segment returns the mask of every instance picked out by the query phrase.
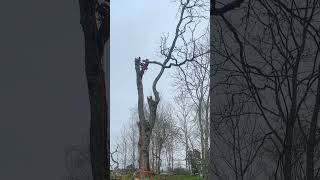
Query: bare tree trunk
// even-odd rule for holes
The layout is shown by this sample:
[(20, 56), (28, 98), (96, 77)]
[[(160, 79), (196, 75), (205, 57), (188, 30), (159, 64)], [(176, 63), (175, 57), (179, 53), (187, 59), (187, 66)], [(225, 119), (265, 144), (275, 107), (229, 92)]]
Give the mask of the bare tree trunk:
[[(195, 22), (195, 18), (197, 18), (193, 9), (203, 5), (197, 1), (192, 1), (188, 0), (185, 2), (181, 0), (179, 2), (180, 9), (179, 14), (180, 14), (178, 22), (175, 29), (175, 33), (171, 44), (167, 50), (161, 50), (161, 54), (165, 59), (162, 63), (155, 61), (150, 61), (146, 59), (143, 64), (140, 57), (135, 59), (135, 67), (137, 79), (138, 99), (139, 125), (139, 141), (138, 145), (139, 153), (139, 166), (140, 170), (150, 171), (149, 158), (149, 147), (152, 130), (154, 126), (156, 118), (157, 112), (157, 107), (160, 101), (159, 93), (157, 90), (157, 84), (166, 69), (174, 66), (178, 67), (188, 62), (189, 62), (206, 53), (194, 53), (190, 58), (187, 52), (185, 57), (182, 62), (178, 62), (177, 59), (173, 58), (177, 48), (177, 43), (178, 39), (184, 37), (182, 36), (189, 27), (190, 23)], [(154, 80), (152, 85), (152, 89), (154, 97), (154, 100), (152, 96), (147, 98), (149, 109), (149, 116), (147, 121), (143, 112), (144, 108), (144, 100), (142, 78), (145, 70), (149, 63), (154, 64), (161, 66), (160, 71)], [(165, 39), (161, 44), (160, 48), (167, 47)], [(190, 31), (193, 33), (194, 29)], [(195, 41), (193, 39), (193, 44)], [(173, 59), (173, 63), (171, 62)]]
[(147, 98), (149, 107), (150, 114), (149, 115), (149, 121), (146, 120), (144, 112), (144, 100), (143, 87), (142, 80), (143, 74), (143, 70), (140, 69), (141, 61), (138, 57), (135, 61), (135, 66), (137, 82), (138, 97), (138, 101), (139, 123), (138, 122), (139, 129), (139, 140), (138, 144), (139, 158), (139, 169), (143, 171), (150, 171), (149, 154), (149, 147), (151, 138), (152, 128), (154, 127), (154, 123), (156, 118), (156, 110), (158, 103), (158, 101), (154, 101), (151, 96)]
[(155, 167), (155, 158), (154, 145), (154, 141), (153, 139), (151, 148), (152, 158), (152, 167), (151, 167), (154, 171)]
[(83, 29), (85, 40), (85, 69), (86, 73), (90, 104), (91, 115), (90, 128), (90, 151), (93, 180), (103, 180), (110, 176), (108, 164), (109, 162), (109, 141), (108, 137), (109, 123), (109, 115), (106, 97), (105, 78), (104, 70), (102, 60), (103, 62), (104, 47), (105, 43), (109, 38), (109, 33), (110, 29), (109, 24), (110, 23), (108, 1), (104, 2), (103, 6), (106, 10), (105, 14), (101, 14), (103, 18), (99, 27), (98, 27), (96, 14), (97, 6), (97, 0), (79, 0), (81, 21), (80, 22)]
[(203, 118), (202, 119), (203, 107), (202, 109), (203, 103), (203, 97), (201, 96), (199, 100), (198, 109), (198, 117), (200, 132), (201, 151), (201, 172), (205, 180), (207, 180), (206, 177), (206, 151), (205, 147), (206, 145), (204, 131)]
[(125, 139), (125, 141), (124, 144), (125, 142), (124, 147), (125, 145), (124, 150), (124, 169), (126, 169), (127, 165), (127, 143)]
[(136, 147), (136, 142), (135, 135), (136, 137), (135, 130), (134, 126), (133, 124), (132, 131), (132, 164), (135, 169), (135, 163), (136, 157), (135, 156), (136, 150), (135, 145)]
[(187, 128), (185, 128), (185, 137), (186, 145), (185, 154), (186, 160), (185, 158), (186, 164), (186, 168), (190, 173), (189, 169), (188, 164), (188, 139), (187, 135), (188, 131), (187, 133)]
[(161, 157), (162, 143), (160, 143), (159, 146), (157, 157), (157, 173), (159, 174), (160, 173), (161, 161)]

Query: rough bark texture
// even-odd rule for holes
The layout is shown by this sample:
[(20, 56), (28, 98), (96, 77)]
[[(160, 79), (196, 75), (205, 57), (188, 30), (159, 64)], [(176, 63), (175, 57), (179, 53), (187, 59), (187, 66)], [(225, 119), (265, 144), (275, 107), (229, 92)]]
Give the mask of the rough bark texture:
[[(108, 163), (109, 163), (109, 119), (108, 104), (106, 99), (105, 76), (103, 64), (104, 50), (104, 46), (109, 37), (109, 30), (110, 32), (109, 24), (110, 20), (109, 17), (109, 13), (104, 14), (103, 20), (99, 26), (97, 23), (97, 18), (96, 14), (97, 2), (96, 0), (79, 0), (81, 23), (85, 39), (85, 70), (87, 78), (87, 82), (89, 95), (91, 115), (90, 126), (90, 155), (93, 179), (96, 180), (100, 180), (107, 179), (110, 175)], [(107, 1), (105, 1), (106, 5)], [(109, 7), (107, 7), (108, 11)]]
[(150, 114), (149, 115), (149, 119), (147, 120), (145, 116), (144, 107), (144, 98), (143, 89), (142, 78), (143, 72), (140, 67), (141, 63), (140, 57), (135, 60), (136, 79), (138, 94), (138, 106), (139, 120), (138, 124), (139, 128), (139, 139), (138, 143), (139, 159), (139, 170), (142, 171), (150, 171), (149, 154), (149, 148), (151, 137), (152, 129), (154, 126), (154, 124), (156, 116), (156, 111), (157, 103), (150, 97), (147, 98), (148, 101)]

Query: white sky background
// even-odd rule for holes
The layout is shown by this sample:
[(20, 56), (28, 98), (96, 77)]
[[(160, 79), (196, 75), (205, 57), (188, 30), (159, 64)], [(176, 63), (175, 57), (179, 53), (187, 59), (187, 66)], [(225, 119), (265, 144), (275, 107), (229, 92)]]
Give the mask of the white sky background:
[[(111, 107), (110, 111), (111, 125), (110, 129), (111, 141), (111, 152), (116, 148), (114, 146), (121, 134), (122, 128), (130, 123), (131, 108), (136, 107), (138, 98), (137, 94), (136, 79), (134, 65), (134, 58), (139, 57), (146, 59), (164, 62), (158, 55), (160, 42), (162, 36), (169, 34), (169, 40), (173, 36), (178, 18), (177, 10), (179, 4), (170, 0), (137, 0), (135, 1), (121, 0), (111, 1), (111, 18), (110, 65), (110, 85)], [(169, 74), (176, 70), (173, 68), (166, 70), (158, 83), (157, 88), (163, 101), (169, 102), (175, 91), (172, 86), (172, 81)], [(157, 68), (156, 65), (150, 64), (143, 77), (144, 95), (149, 96), (152, 92), (152, 83), (155, 77), (159, 72), (160, 68)]]

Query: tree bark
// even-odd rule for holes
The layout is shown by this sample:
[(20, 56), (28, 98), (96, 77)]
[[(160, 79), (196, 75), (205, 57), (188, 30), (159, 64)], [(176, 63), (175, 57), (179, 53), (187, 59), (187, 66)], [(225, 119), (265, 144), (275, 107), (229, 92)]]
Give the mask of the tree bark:
[[(139, 169), (143, 171), (150, 171), (149, 156), (149, 147), (151, 135), (151, 128), (150, 121), (147, 121), (144, 112), (144, 96), (143, 92), (142, 75), (143, 72), (141, 71), (140, 66), (141, 61), (138, 57), (135, 61), (136, 79), (138, 94), (138, 106), (139, 120), (138, 124), (139, 128), (139, 139), (138, 143), (139, 159)], [(150, 109), (150, 113), (151, 115), (151, 111)]]
[(110, 21), (109, 14), (105, 14), (100, 26), (97, 25), (96, 9), (97, 1), (95, 0), (79, 0), (80, 10), (80, 21), (84, 33), (85, 41), (85, 70), (86, 74), (90, 105), (91, 116), (90, 125), (90, 155), (93, 180), (103, 180), (110, 176), (108, 165), (109, 161), (109, 122), (110, 124), (109, 117), (108, 104), (106, 99), (105, 76), (103, 64), (104, 46), (109, 37), (109, 30), (110, 32), (109, 23)]

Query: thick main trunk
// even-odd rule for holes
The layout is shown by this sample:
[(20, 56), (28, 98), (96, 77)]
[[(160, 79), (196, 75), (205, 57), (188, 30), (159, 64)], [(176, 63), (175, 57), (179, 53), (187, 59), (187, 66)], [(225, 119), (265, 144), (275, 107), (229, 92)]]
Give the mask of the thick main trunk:
[(153, 101), (151, 97), (148, 98), (148, 102), (150, 113), (148, 122), (147, 120), (146, 120), (144, 112), (144, 100), (143, 89), (142, 78), (143, 73), (140, 68), (141, 61), (140, 57), (135, 60), (136, 79), (138, 94), (138, 99), (139, 125), (139, 140), (138, 144), (139, 156), (139, 169), (142, 171), (150, 171), (149, 154), (149, 147), (151, 139), (152, 127), (153, 129), (156, 115), (157, 102)]
[(106, 99), (105, 81), (103, 68), (100, 59), (93, 49), (91, 49), (93, 42), (89, 40), (86, 40), (86, 58), (85, 58), (87, 82), (89, 94), (91, 115), (90, 128), (90, 147), (91, 159), (93, 175), (94, 180), (101, 180), (106, 179), (103, 177), (108, 177), (108, 172), (107, 163), (109, 161), (107, 142), (108, 116), (108, 109)]
[(139, 165), (139, 169), (144, 171), (148, 171), (150, 170), (149, 159), (149, 149), (150, 137), (151, 133), (148, 129), (148, 124), (150, 123), (146, 120), (144, 112), (144, 97), (143, 90), (142, 77), (142, 73), (140, 67), (141, 62), (140, 58), (139, 58), (135, 60), (136, 79), (138, 94), (138, 103), (139, 123), (138, 121), (139, 129), (139, 139), (138, 143), (139, 161), (138, 159)]
[(139, 151), (139, 169), (143, 171), (150, 171), (149, 156), (149, 152), (150, 136), (151, 134), (149, 130), (145, 130), (146, 128), (142, 126), (146, 126), (144, 125), (140, 125), (144, 123), (143, 122), (139, 122), (139, 130), (140, 128), (139, 135), (138, 149)]
[(96, 0), (79, 0), (81, 24), (82, 26), (85, 38), (85, 70), (86, 74), (90, 105), (91, 116), (90, 125), (90, 155), (93, 180), (101, 180), (108, 179), (110, 172), (108, 167), (109, 159), (109, 140), (108, 136), (109, 130), (109, 115), (106, 97), (105, 78), (103, 63), (104, 47), (105, 43), (109, 38), (109, 18), (108, 14), (104, 14), (104, 19), (100, 27), (98, 28), (96, 16)]

